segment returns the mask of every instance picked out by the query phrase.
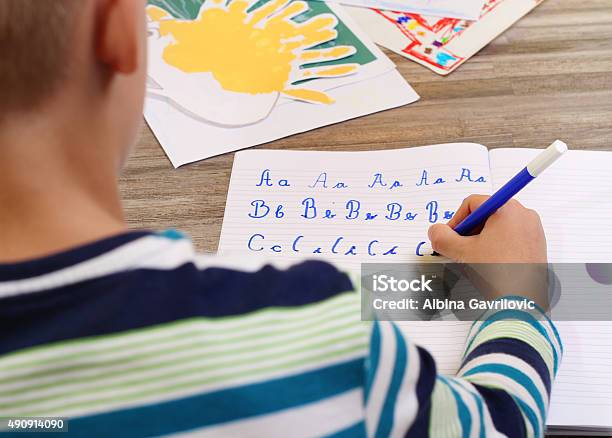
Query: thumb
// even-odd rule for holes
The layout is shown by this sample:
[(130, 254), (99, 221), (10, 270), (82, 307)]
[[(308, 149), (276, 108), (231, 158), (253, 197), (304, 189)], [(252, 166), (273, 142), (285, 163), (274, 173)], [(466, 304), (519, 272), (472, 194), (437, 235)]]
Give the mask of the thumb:
[(464, 261), (468, 242), (467, 238), (458, 234), (446, 224), (435, 224), (430, 227), (428, 231), (428, 236), (434, 250), (438, 253), (455, 261)]

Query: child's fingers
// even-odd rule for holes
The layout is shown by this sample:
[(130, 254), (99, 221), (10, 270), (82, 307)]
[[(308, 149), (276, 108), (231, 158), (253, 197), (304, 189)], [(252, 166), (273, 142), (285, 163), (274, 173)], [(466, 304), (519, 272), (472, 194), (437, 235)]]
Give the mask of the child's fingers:
[(450, 226), (443, 224), (435, 224), (428, 229), (428, 236), (434, 251), (446, 257), (458, 262), (465, 262), (472, 251), (470, 250), (473, 243), (473, 237), (465, 237), (458, 235)]
[(487, 195), (473, 194), (464, 199), (461, 205), (447, 224), (447, 225), (454, 229), (458, 224), (487, 200), (491, 196)]

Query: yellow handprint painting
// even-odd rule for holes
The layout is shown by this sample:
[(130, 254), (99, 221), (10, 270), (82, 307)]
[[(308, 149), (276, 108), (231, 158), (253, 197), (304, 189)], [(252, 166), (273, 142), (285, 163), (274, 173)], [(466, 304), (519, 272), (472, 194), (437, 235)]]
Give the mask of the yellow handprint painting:
[(235, 0), (227, 4), (222, 0), (209, 0), (203, 3), (197, 17), (193, 20), (176, 19), (157, 6), (148, 6), (150, 37), (150, 77), (157, 86), (151, 93), (172, 97), (173, 103), (194, 115), (216, 124), (234, 126), (256, 123), (269, 115), (281, 95), (310, 103), (330, 104), (334, 101), (324, 92), (308, 86), (309, 82), (295, 84), (308, 79), (332, 78), (354, 74), (359, 68), (358, 64), (349, 63), (312, 67), (308, 65), (326, 61), (339, 60), (353, 55), (356, 50), (353, 46), (341, 45), (322, 49), (316, 47), (337, 37), (337, 18), (329, 13), (320, 14), (300, 23), (293, 19), (309, 9), (306, 1), (272, 0), (256, 8), (252, 8), (252, 3), (245, 0)]

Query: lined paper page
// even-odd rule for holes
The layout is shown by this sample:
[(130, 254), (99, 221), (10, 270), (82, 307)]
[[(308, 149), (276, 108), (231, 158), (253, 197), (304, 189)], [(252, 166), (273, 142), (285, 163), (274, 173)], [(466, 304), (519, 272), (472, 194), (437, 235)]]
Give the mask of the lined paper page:
[[(436, 222), (445, 222), (465, 197), (472, 193), (491, 193), (488, 151), (483, 146), (472, 144), (450, 144), (418, 148), (369, 152), (331, 152), (247, 151), (236, 153), (219, 247), (221, 253), (249, 254), (253, 256), (291, 260), (310, 258), (322, 258), (349, 268), (357, 268), (361, 262), (382, 262), (423, 261), (415, 255), (417, 245), (426, 239), (429, 225)], [(413, 341), (429, 349), (437, 360), (441, 372), (454, 373), (462, 353), (469, 322), (401, 322), (402, 329)]]
[(254, 256), (288, 258), (321, 258), (357, 268), (361, 262), (385, 262), (416, 261), (418, 243), (427, 240), (427, 228), (435, 222), (446, 222), (465, 197), (474, 192), (491, 193), (488, 151), (483, 146), (474, 144), (450, 144), (418, 148), (365, 152), (247, 151), (236, 153), (219, 247), (221, 253), (247, 253)]
[(465, 321), (398, 321), (397, 324), (406, 335), (415, 343), (425, 348), (432, 354), (436, 361), (437, 372), (441, 374), (450, 375), (455, 375), (459, 368), (461, 362), (461, 358), (464, 352), (467, 335), (473, 322)]
[[(569, 151), (550, 168), (518, 194), (517, 198), (528, 207), (536, 209), (541, 216), (547, 238), (550, 262), (612, 262), (612, 233), (609, 228), (612, 221), (612, 152)], [(534, 149), (497, 149), (490, 152), (490, 158), (494, 189), (496, 190), (513, 176), (541, 151)]]
[(612, 323), (607, 321), (589, 322), (578, 322), (560, 321), (556, 323), (565, 348), (564, 358), (556, 381), (554, 385), (548, 424), (555, 426), (585, 426), (612, 427)]
[[(604, 152), (570, 151), (517, 196), (522, 203), (540, 213), (547, 238), (550, 262), (612, 262), (612, 153)], [(565, 354), (553, 392), (549, 424), (557, 426), (603, 426), (612, 427), (612, 333), (612, 322), (570, 322), (562, 321), (557, 323), (565, 348)], [(531, 149), (499, 149), (490, 152), (491, 171), (495, 190), (501, 186), (540, 151)], [(562, 279), (565, 295), (571, 294), (574, 302), (580, 307), (574, 296), (586, 291), (593, 279), (589, 279), (585, 269), (584, 281), (576, 278)], [(601, 319), (609, 319), (612, 309), (607, 306)], [(578, 284), (582, 284), (583, 289), (579, 290)]]

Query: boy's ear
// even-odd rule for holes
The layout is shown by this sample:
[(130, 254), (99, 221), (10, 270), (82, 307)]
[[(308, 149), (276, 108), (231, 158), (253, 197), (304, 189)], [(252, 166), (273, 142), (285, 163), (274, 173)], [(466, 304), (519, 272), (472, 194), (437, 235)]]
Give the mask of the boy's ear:
[(139, 59), (138, 54), (139, 34), (138, 20), (140, 16), (138, 8), (144, 7), (142, 2), (133, 0), (98, 0), (98, 6), (96, 12), (96, 31), (95, 39), (96, 51), (98, 59), (116, 73), (127, 74), (133, 73), (137, 70)]

